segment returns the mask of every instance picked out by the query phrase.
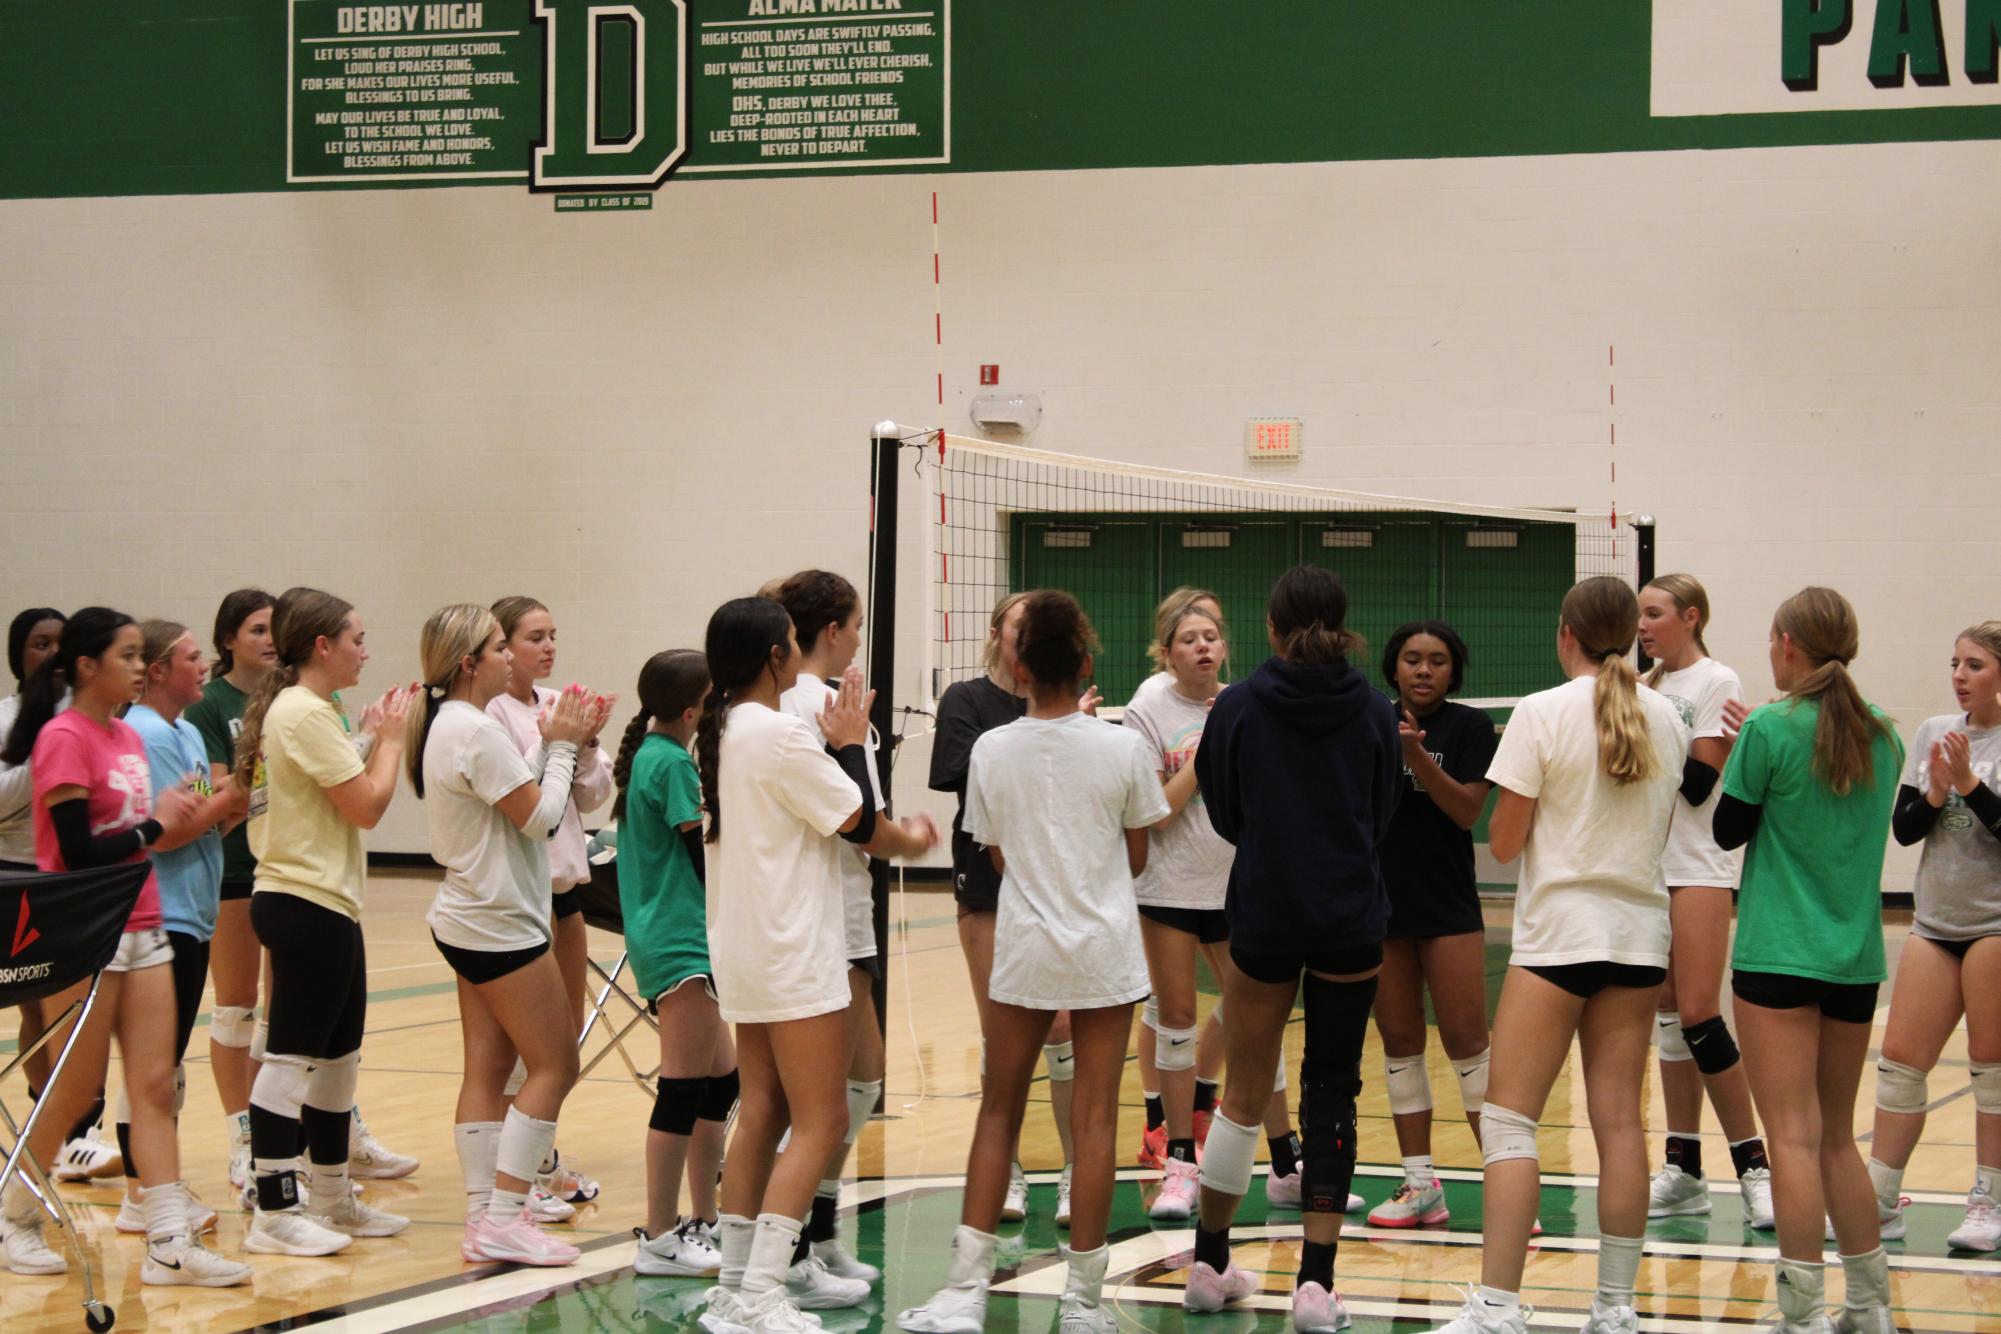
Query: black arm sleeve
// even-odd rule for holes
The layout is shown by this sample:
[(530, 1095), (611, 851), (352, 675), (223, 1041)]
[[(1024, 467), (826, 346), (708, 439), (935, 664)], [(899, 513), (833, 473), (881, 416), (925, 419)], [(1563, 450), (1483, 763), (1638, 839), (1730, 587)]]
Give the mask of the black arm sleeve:
[(1911, 846), (1920, 842), (1931, 832), (1940, 813), (1940, 808), (1932, 806), (1922, 791), (1913, 785), (1905, 784), (1900, 787), (1893, 808), (1892, 832), (1899, 846)]
[(680, 838), (689, 855), (697, 879), (706, 884), (706, 862), (702, 826), (697, 825), (680, 830)]
[(1762, 816), (1762, 806), (1745, 802), (1727, 793), (1721, 797), (1713, 819), (1713, 834), (1719, 846), (1726, 851), (1744, 847), (1755, 834)]
[(847, 775), (859, 788), (861, 796), (860, 816), (854, 828), (841, 834), (842, 839), (858, 845), (866, 845), (873, 839), (876, 828), (877, 813), (873, 799), (873, 788), (868, 771), (867, 750), (858, 744), (828, 751)]
[(150, 826), (150, 832), (157, 839), (160, 827), (157, 821), (144, 821), (141, 826), (114, 834), (98, 835), (90, 833), (87, 800), (79, 797), (61, 803), (49, 809), (65, 867), (75, 870), (111, 865), (125, 861), (145, 846), (140, 831)]
[(1975, 817), (1997, 838), (2001, 838), (2001, 797), (1992, 789), (1981, 783), (1972, 792), (1963, 797)]
[(1690, 806), (1700, 807), (1709, 797), (1720, 777), (1717, 769), (1690, 756), (1685, 760), (1680, 788), (1681, 794)]

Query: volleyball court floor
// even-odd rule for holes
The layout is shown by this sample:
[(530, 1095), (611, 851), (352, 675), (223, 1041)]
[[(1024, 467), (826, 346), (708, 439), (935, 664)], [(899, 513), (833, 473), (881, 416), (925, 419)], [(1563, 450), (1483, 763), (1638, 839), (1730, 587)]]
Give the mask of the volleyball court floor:
[[(255, 1284), (222, 1292), (140, 1286), (141, 1241), (115, 1234), (116, 1183), (64, 1187), (121, 1330), (279, 1330), (692, 1331), (706, 1281), (633, 1278), (631, 1226), (643, 1221), (643, 1141), (650, 1102), (613, 1052), (593, 1070), (565, 1106), (559, 1145), (603, 1190), (566, 1230), (585, 1255), (564, 1271), (464, 1266), (457, 1253), (464, 1204), (450, 1131), (461, 1057), (453, 983), (423, 925), (434, 876), (380, 872), (371, 879), (366, 917), (371, 995), (360, 1091), (363, 1114), (381, 1141), (424, 1162), (412, 1178), (368, 1185), (371, 1200), (414, 1219), (408, 1232), (325, 1259), (253, 1258)], [(979, 1035), (947, 894), (914, 892), (893, 901), (886, 1112), (865, 1127), (844, 1194), (843, 1236), (887, 1274), (874, 1299), (854, 1311), (822, 1313), (830, 1334), (876, 1334), (942, 1282), (977, 1098)], [(1373, 1229), (1351, 1214), (1340, 1249), (1337, 1278), (1360, 1333), (1427, 1330), (1456, 1314), (1462, 1286), (1478, 1281), (1481, 1211), (1479, 1155), (1457, 1111), (1454, 1080), (1434, 1037), (1429, 1054), (1439, 1105), (1434, 1145), (1452, 1214), (1449, 1226), (1413, 1231)], [(1972, 1168), (1973, 1114), (1962, 1031), (1934, 1073), (1932, 1118), (1907, 1175), (1909, 1239), (1887, 1244), (1900, 1327), (1913, 1331), (2001, 1331), (2001, 1258), (1948, 1252), (1944, 1238), (1959, 1222)], [(1297, 1252), (1299, 1215), (1266, 1211), (1260, 1173), (1238, 1219), (1239, 1263), (1266, 1272), (1265, 1288), (1239, 1312), (1184, 1318), (1179, 1302), (1193, 1231), (1146, 1218), (1155, 1174), (1126, 1168), (1115, 1198), (1108, 1298), (1122, 1329), (1217, 1334), (1283, 1330)], [(1733, 1184), (1714, 1182), (1712, 1214), (1651, 1223), (1636, 1301), (1644, 1329), (1667, 1333), (1753, 1327), (1771, 1318), (1772, 1234), (1745, 1229)], [(1535, 1328), (1578, 1329), (1589, 1306), (1595, 1271), (1595, 1161), (1575, 1059), (1552, 1093), (1541, 1131), (1543, 1233), (1528, 1268), (1523, 1300), (1538, 1307)], [(988, 1321), (995, 1334), (1052, 1332), (1063, 1273), (1052, 1216), (1060, 1156), (1039, 1082), (1024, 1127), (1023, 1158), (1033, 1184), (1029, 1221), (1006, 1228)], [(222, 1117), (197, 1031), (181, 1135), (186, 1176), (222, 1216), (215, 1245), (238, 1252), (246, 1216), (228, 1205)], [(1373, 1032), (1365, 1062), (1357, 1191), (1374, 1206), (1401, 1178)], [(80, 1281), (0, 1276), (0, 1331), (80, 1330)], [(1491, 996), (1507, 964), (1509, 908), (1499, 901), (1488, 908), (1487, 982)], [(1120, 1159), (1130, 1163), (1144, 1120), (1137, 1070), (1128, 1064)], [(1664, 1115), (1650, 1070), (1650, 1150), (1658, 1155)], [(654, 1038), (640, 1029), (627, 1040), (642, 1069), (653, 1065)], [(592, 932), (592, 956), (608, 964), (619, 953), (616, 936)], [(1729, 1161), (1712, 1116), (1705, 1119), (1709, 1162)], [(1909, 915), (1894, 915), (1887, 933), (1894, 965)], [(1865, 1075), (1858, 1125), (1868, 1127), (1873, 1075)], [(18, 1114), (23, 1094), (18, 1075), (0, 1093)], [(1299, 1057), (1297, 1019), (1286, 1044), (1294, 1071)], [(1830, 1265), (1830, 1299), (1839, 1301), (1839, 1267)]]

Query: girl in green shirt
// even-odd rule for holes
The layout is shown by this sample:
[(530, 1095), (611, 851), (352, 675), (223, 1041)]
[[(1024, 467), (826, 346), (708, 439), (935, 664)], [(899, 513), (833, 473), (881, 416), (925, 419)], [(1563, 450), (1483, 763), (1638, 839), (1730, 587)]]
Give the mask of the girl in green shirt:
[(1846, 1275), (1846, 1304), (1833, 1327), (1836, 1331), (1891, 1331), (1886, 1258), (1880, 1242), (1874, 1190), (1854, 1142), (1853, 1113), (1884, 967), (1880, 877), (1903, 746), (1883, 715), (1864, 700), (1847, 668), (1859, 650), (1858, 620), (1848, 600), (1832, 589), (1809, 587), (1783, 603), (1773, 618), (1769, 648), (1773, 679), (1786, 698), (1749, 713), (1736, 701), (1725, 706), (1725, 729), (1736, 733), (1714, 822), (1714, 835), (1725, 850), (1747, 845), (1731, 978), (1745, 1065), (1760, 1119), (1767, 1129), (1780, 1248), (1777, 1277), (1782, 1332), (1824, 1331), (1822, 1255), (1824, 1216), (1832, 1219)]

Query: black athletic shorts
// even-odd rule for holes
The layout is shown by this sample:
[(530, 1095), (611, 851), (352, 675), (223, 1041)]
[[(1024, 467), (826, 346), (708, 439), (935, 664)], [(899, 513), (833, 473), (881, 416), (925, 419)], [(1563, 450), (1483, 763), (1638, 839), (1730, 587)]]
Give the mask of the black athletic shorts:
[(249, 899), (253, 892), (254, 882), (250, 880), (224, 880), (220, 887), (220, 899), (225, 902)]
[(1876, 983), (1846, 984), (1786, 974), (1734, 970), (1732, 974), (1732, 993), (1739, 1001), (1769, 1009), (1795, 1009), (1815, 1005), (1823, 1016), (1843, 1022), (1868, 1024), (1873, 1021), (1879, 989)]
[(1925, 936), (1917, 937), (1963, 961), (1972, 947), (1980, 941), (1990, 937), (1984, 936), (1960, 940), (1947, 941)]
[(880, 980), (884, 976), (880, 957), (875, 955), (848, 959), (848, 966), (853, 969), (861, 971), (872, 978)]
[(957, 872), (953, 878), (953, 895), (961, 916), (974, 912), (997, 912), (998, 896), (997, 885), (990, 889), (976, 884), (969, 886), (969, 878), (965, 873)]
[(184, 933), (167, 931), (168, 938), (173, 948), (170, 970), (175, 990), (175, 1063), (179, 1064), (185, 1057), (194, 1028), (207, 978), (210, 942)]
[(1404, 888), (1390, 894), (1391, 911), (1386, 936), (1398, 939), (1422, 939), (1484, 931), (1485, 925), (1477, 887), (1469, 882), (1458, 891), (1449, 894)]
[(1524, 966), (1525, 970), (1582, 999), (1590, 999), (1609, 987), (1642, 988), (1656, 988), (1666, 980), (1666, 968), (1595, 961), (1568, 965)]
[(1360, 973), (1380, 966), (1383, 956), (1380, 942), (1365, 945), (1280, 955), (1249, 952), (1233, 942), (1230, 946), (1230, 955), (1237, 968), (1252, 980), (1271, 985), (1298, 981), (1302, 973), (1308, 971), (1337, 975)]
[(581, 914), (584, 908), (582, 896), (574, 889), (553, 895), (553, 919), (557, 920)]
[(1206, 910), (1141, 904), (1137, 907), (1141, 916), (1163, 925), (1193, 936), (1202, 944), (1215, 944), (1225, 942), (1229, 935), (1225, 910), (1221, 909)]
[(353, 919), (290, 893), (269, 890), (253, 894), (250, 911), (253, 929), (271, 957), (272, 985), (266, 1009), (268, 1026), (266, 1049), (270, 1055), (334, 1060), (359, 1050), (364, 1032), (367, 1000), (365, 948), (361, 926)]
[(465, 949), (449, 945), (439, 940), (433, 934), (434, 944), (454, 972), (475, 986), (489, 983), (519, 970), (548, 952), (549, 944), (546, 940), (531, 947), (505, 951), (489, 951)]

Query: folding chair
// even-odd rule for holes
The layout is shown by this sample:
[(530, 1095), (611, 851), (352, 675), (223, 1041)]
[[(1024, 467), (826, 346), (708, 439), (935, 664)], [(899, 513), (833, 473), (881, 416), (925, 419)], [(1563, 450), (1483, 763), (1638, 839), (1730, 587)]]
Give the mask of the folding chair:
[(98, 1334), (111, 1329), (116, 1313), (97, 1296), (94, 1266), (77, 1238), (71, 1216), (40, 1165), (26, 1151), (28, 1139), (61, 1081), (77, 1040), (96, 1003), (104, 968), (117, 953), (121, 935), (151, 868), (144, 862), (70, 873), (0, 873), (0, 929), (11, 922), (11, 954), (0, 967), (0, 1005), (11, 1007), (52, 996), (86, 978), (91, 982), (86, 994), (57, 1015), (47, 1016), (44, 1033), (0, 1070), (2, 1081), (69, 1025), (68, 1031), (53, 1062), (42, 1095), (19, 1126), (1, 1102), (0, 1120), (10, 1141), (0, 1173), (0, 1189), (18, 1173), (49, 1216), (68, 1236), (82, 1273), (86, 1325)]
[[(592, 957), (588, 961), (591, 972), (602, 985), (598, 987), (579, 1037), (580, 1054), (601, 1021), (606, 1032), (606, 1044), (580, 1066), (579, 1079), (586, 1077), (609, 1055), (615, 1052), (648, 1100), (654, 1099), (658, 1064), (656, 1059), (643, 1070), (626, 1049), (625, 1040), (636, 1028), (657, 1035), (657, 1022), (642, 999), (633, 994), (622, 982), (629, 954), (623, 947), (609, 970)], [(586, 925), (620, 936), (623, 942), (623, 921), (616, 862), (615, 831), (607, 829), (592, 840), (591, 878), (569, 892), (579, 896)], [(607, 1012), (614, 1001), (623, 1006), (622, 1019)]]

